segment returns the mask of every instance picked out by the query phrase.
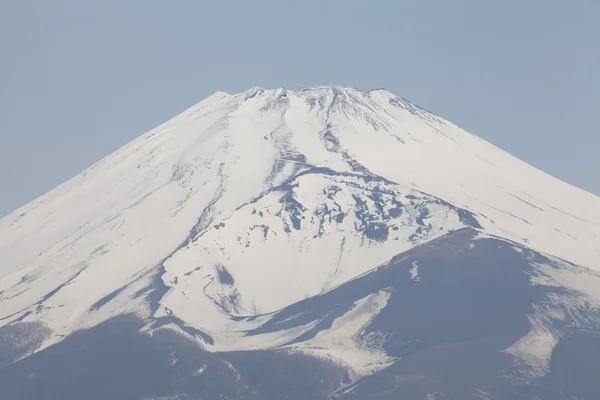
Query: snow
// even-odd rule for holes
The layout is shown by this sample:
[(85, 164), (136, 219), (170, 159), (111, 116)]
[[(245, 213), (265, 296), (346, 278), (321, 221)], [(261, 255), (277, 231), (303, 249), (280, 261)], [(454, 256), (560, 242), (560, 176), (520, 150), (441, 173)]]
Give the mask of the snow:
[(193, 376), (199, 376), (203, 374), (206, 371), (207, 367), (206, 365), (203, 365), (201, 368), (194, 372)]
[(420, 278), (418, 270), (418, 264), (415, 262), (414, 261), (411, 268), (409, 271), (410, 277), (411, 275), (411, 280), (418, 282), (420, 281)]
[(443, 393), (439, 392), (434, 392), (436, 393), (431, 393), (426, 395), (426, 400), (436, 400), (443, 397)]
[(481, 390), (477, 390), (477, 393), (480, 399), (483, 400), (493, 400), (491, 394), (483, 391)]
[(561, 268), (547, 264), (536, 264), (537, 274), (531, 278), (532, 283), (545, 286), (558, 287), (565, 288), (579, 294), (587, 300), (593, 303), (596, 307), (600, 308), (600, 273), (583, 268), (567, 264), (558, 260), (554, 260), (555, 265), (558, 264)]
[[(534, 270), (533, 274), (530, 278), (532, 284), (550, 287), (562, 288), (565, 292), (551, 293), (542, 303), (533, 305), (533, 311), (528, 317), (531, 327), (528, 333), (504, 351), (516, 357), (522, 373), (527, 379), (534, 380), (545, 376), (549, 371), (553, 350), (560, 341), (561, 335), (555, 327), (559, 321), (558, 326), (565, 325), (577, 326), (584, 329), (599, 326), (600, 321), (598, 312), (584, 313), (583, 310), (593, 310), (600, 311), (600, 273), (574, 265), (550, 256), (545, 263), (533, 262)], [(532, 259), (525, 249), (513, 245), (514, 250), (523, 257)]]
[(511, 354), (521, 362), (525, 364), (527, 368), (523, 371), (529, 379), (537, 379), (542, 377), (549, 372), (550, 364), (552, 353), (559, 340), (559, 336), (544, 319), (537, 316), (533, 316), (528, 319), (531, 325), (531, 331), (508, 348), (504, 352)]
[(372, 374), (392, 364), (396, 360), (386, 355), (382, 348), (385, 338), (373, 332), (365, 334), (364, 330), (386, 305), (391, 295), (389, 291), (381, 290), (355, 302), (349, 311), (335, 320), (330, 328), (320, 332), (312, 339), (297, 345), (288, 346), (287, 349), (301, 352), (336, 361), (348, 367), (350, 372), (350, 378), (353, 382), (364, 376)]
[[(598, 301), (600, 284), (593, 271), (600, 271), (600, 199), (541, 172), (475, 136), (384, 90), (363, 92), (347, 87), (315, 87), (292, 90), (255, 88), (235, 96), (220, 91), (136, 139), (43, 196), (0, 219), (0, 327), (18, 319), (43, 322), (53, 332), (43, 346), (51, 345), (76, 330), (90, 327), (121, 313), (134, 313), (146, 318), (172, 315), (215, 338), (214, 350), (278, 347), (307, 327), (294, 331), (246, 337), (243, 332), (270, 318), (270, 313), (302, 299), (322, 293), (360, 275), (403, 251), (473, 223), (488, 235), (494, 235), (582, 266), (577, 272), (551, 271), (531, 279), (544, 284), (568, 287), (586, 299)], [(341, 340), (378, 311), (372, 308), (359, 315), (351, 314), (319, 340), (322, 346), (331, 346), (331, 355), (350, 360), (367, 356), (355, 343)], [(544, 349), (521, 357), (542, 366), (553, 338), (539, 325), (528, 340)], [(231, 316), (262, 315), (253, 322), (231, 320)], [(360, 375), (371, 361), (352, 362)], [(419, 280), (417, 264), (409, 272), (414, 282)], [(385, 303), (381, 294), (367, 302)]]
[(236, 376), (236, 382), (239, 382), (241, 378), (241, 375), (239, 371), (229, 362), (224, 360), (223, 362)]
[[(430, 206), (430, 216), (423, 219), (431, 224), (431, 234), (416, 235), (418, 225), (414, 222), (420, 206), (428, 198), (412, 200), (417, 206), (406, 205), (401, 216), (388, 220), (393, 226), (386, 241), (366, 241), (364, 235), (355, 228), (363, 222), (355, 215), (356, 199), (361, 197), (367, 211), (374, 221), (383, 222), (382, 213), (377, 210), (378, 205), (385, 210), (393, 210), (392, 195), (386, 193), (381, 203), (376, 204), (362, 192), (362, 187), (380, 187), (384, 185), (366, 185), (356, 178), (351, 179), (308, 174), (294, 181), (300, 186), (292, 190), (295, 200), (306, 210), (300, 211), (302, 230), (292, 227), (281, 200), (287, 194), (271, 192), (260, 199), (237, 210), (231, 217), (221, 219), (222, 227), (210, 230), (187, 248), (180, 251), (165, 263), (168, 281), (178, 281), (174, 290), (189, 293), (197, 287), (204, 287), (207, 295), (217, 299), (228, 288), (215, 278), (214, 265), (223, 265), (231, 275), (240, 294), (236, 299), (238, 303), (229, 310), (241, 314), (273, 312), (305, 297), (312, 296), (346, 281), (388, 260), (398, 253), (463, 226), (455, 211), (435, 204)], [(398, 185), (386, 185), (385, 189), (407, 204), (413, 191)], [(177, 310), (180, 300), (165, 303), (171, 310)], [(300, 284), (291, 286), (279, 284), (290, 279)], [(324, 210), (335, 211), (333, 216), (319, 215)], [(268, 279), (257, 279), (256, 269)], [(341, 221), (336, 219), (337, 215), (345, 217)], [(336, 191), (328, 192), (334, 186)]]

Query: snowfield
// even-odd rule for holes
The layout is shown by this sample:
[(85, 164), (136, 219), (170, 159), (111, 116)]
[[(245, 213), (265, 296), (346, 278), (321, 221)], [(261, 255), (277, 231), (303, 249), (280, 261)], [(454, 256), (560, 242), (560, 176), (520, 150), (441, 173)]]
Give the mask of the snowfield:
[[(308, 340), (290, 344), (319, 321), (275, 332), (251, 336), (245, 334), (271, 320), (277, 311), (304, 299), (323, 294), (389, 261), (396, 255), (465, 227), (479, 230), (482, 238), (494, 236), (577, 265), (577, 269), (555, 270), (532, 278), (532, 284), (570, 288), (595, 303), (600, 297), (600, 284), (595, 271), (600, 271), (600, 199), (540, 171), (462, 129), (385, 90), (362, 92), (350, 87), (311, 87), (295, 90), (255, 88), (235, 96), (220, 91), (135, 140), (43, 196), (0, 220), (0, 327), (18, 321), (40, 321), (52, 331), (40, 349), (61, 341), (67, 335), (125, 313), (134, 313), (148, 320), (147, 331), (166, 326), (191, 336), (210, 351), (280, 347), (330, 357), (350, 366), (355, 379), (390, 365), (395, 358), (386, 354), (373, 335), (370, 340), (360, 333), (386, 305), (390, 295), (385, 289), (359, 299), (327, 329)], [(552, 350), (561, 339), (548, 322), (549, 309), (530, 315), (531, 332), (506, 350), (530, 367), (532, 376), (543, 376), (548, 370)], [(426, 282), (420, 263), (415, 262), (404, 275), (417, 288)], [(568, 308), (570, 299), (562, 299), (563, 310)]]

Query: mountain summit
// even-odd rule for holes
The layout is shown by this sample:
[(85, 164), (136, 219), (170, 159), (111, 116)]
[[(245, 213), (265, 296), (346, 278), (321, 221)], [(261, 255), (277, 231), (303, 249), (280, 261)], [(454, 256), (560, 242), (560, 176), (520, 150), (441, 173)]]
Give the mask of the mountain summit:
[[(337, 86), (291, 90), (254, 88), (236, 95), (219, 92), (138, 138), (45, 195), (0, 220), (0, 351), (0, 383), (18, 392), (28, 385), (24, 370), (36, 369), (39, 377), (52, 373), (46, 366), (60, 357), (85, 358), (69, 353), (69, 343), (91, 343), (114, 334), (116, 327), (128, 326), (134, 342), (160, 353), (154, 340), (175, 331), (169, 342), (181, 353), (181, 346), (192, 346), (203, 361), (192, 370), (177, 364), (188, 381), (178, 387), (169, 380), (161, 387), (129, 388), (143, 398), (227, 398), (280, 398), (290, 387), (271, 392), (241, 366), (261, 360), (268, 369), (280, 363), (294, 374), (314, 362), (331, 362), (317, 392), (299, 392), (295, 398), (371, 398), (380, 388), (390, 398), (516, 398), (514, 393), (559, 399), (554, 369), (570, 369), (578, 343), (591, 343), (600, 354), (600, 198), (551, 177), (477, 137), (386, 90), (361, 91)], [(463, 368), (450, 382), (444, 376), (443, 357), (470, 357), (484, 369)], [(208, 395), (203, 376), (217, 369), (224, 383)], [(592, 383), (572, 386), (560, 381), (574, 395), (600, 389)], [(317, 391), (309, 378), (289, 385)], [(78, 394), (90, 399), (91, 386)], [(558, 350), (561, 358), (555, 368), (553, 354)], [(237, 387), (235, 394), (225, 394), (225, 387)], [(33, 390), (30, 398), (46, 398)], [(121, 392), (111, 392), (110, 398), (121, 398)]]

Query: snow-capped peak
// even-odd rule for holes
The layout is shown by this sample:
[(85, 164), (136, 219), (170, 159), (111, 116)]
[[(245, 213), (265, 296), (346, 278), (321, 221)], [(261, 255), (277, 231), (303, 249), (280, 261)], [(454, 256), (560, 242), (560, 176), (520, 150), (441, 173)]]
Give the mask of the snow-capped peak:
[(457, 229), (470, 226), (593, 269), (600, 269), (600, 199), (539, 171), (473, 135), (386, 90), (362, 91), (347, 86), (317, 86), (294, 90), (253, 88), (241, 94), (218, 92), (169, 121), (143, 135), (40, 198), (0, 220), (2, 232), (0, 246), (0, 325), (17, 320), (42, 320), (53, 330), (53, 339), (121, 313), (133, 312), (162, 321), (176, 319), (203, 331), (226, 330), (232, 316), (268, 313), (300, 299), (318, 294), (359, 275), (403, 251)]

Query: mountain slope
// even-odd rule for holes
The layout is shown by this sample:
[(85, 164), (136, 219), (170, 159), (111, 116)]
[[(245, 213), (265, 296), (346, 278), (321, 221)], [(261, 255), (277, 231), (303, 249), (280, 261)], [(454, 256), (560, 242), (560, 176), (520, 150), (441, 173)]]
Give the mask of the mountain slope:
[[(407, 371), (412, 370), (412, 359), (423, 353), (429, 353), (427, 368), (440, 367), (438, 379), (456, 382), (459, 377), (450, 377), (451, 371), (441, 367), (447, 354), (442, 349), (460, 346), (452, 352), (465, 356), (470, 346), (475, 346), (479, 361), (471, 367), (465, 365), (460, 378), (473, 386), (477, 369), (488, 363), (498, 369), (494, 378), (501, 382), (501, 375), (511, 370), (514, 361), (516, 383), (534, 381), (548, 374), (553, 349), (561, 340), (579, 332), (594, 333), (600, 340), (600, 274), (501, 239), (481, 234), (471, 228), (464, 228), (398, 255), (379, 267), (326, 293), (299, 302), (280, 311), (248, 335), (263, 335), (273, 332), (286, 332), (302, 326), (304, 331), (284, 346), (305, 349), (350, 362), (349, 369), (359, 377), (370, 374), (393, 364), (392, 371), (401, 367)], [(354, 335), (348, 335), (353, 321), (363, 318)], [(497, 365), (496, 357), (502, 358), (503, 362)]]
[[(169, 330), (156, 330), (150, 335), (137, 332), (145, 323), (127, 316), (112, 319), (93, 328), (73, 334), (63, 342), (0, 370), (2, 393), (12, 398), (41, 399), (63, 398), (224, 399), (328, 399), (402, 398), (429, 399), (594, 399), (600, 389), (596, 371), (596, 355), (600, 353), (600, 295), (589, 288), (600, 285), (600, 274), (466, 227), (402, 253), (381, 266), (323, 294), (300, 301), (273, 314), (239, 319), (240, 326), (258, 321), (255, 328), (241, 333), (232, 344), (246, 351), (224, 350), (213, 354)], [(21, 322), (0, 328), (0, 340), (19, 331), (18, 342), (34, 341), (40, 334), (31, 323)], [(250, 350), (258, 343), (270, 343), (271, 348)], [(556, 285), (566, 275), (570, 286)]]
[[(313, 87), (296, 90), (254, 88), (237, 96), (219, 92), (120, 149), (47, 194), (0, 220), (0, 328), (22, 323), (41, 324), (43, 341), (35, 341), (34, 351), (49, 347), (76, 331), (100, 324), (116, 316), (131, 313), (145, 320), (144, 331), (153, 332), (162, 327), (178, 330), (210, 351), (232, 351), (286, 346), (307, 328), (300, 325), (259, 335), (246, 334), (265, 328), (280, 310), (351, 283), (354, 279), (401, 253), (451, 233), (474, 229), (536, 254), (544, 254), (576, 264), (577, 272), (554, 273), (546, 285), (586, 293), (586, 299), (594, 299), (600, 289), (595, 280), (582, 284), (581, 276), (600, 270), (600, 199), (549, 176), (446, 121), (384, 90), (363, 92), (347, 87)], [(357, 349), (350, 339), (394, 298), (384, 287), (353, 300), (360, 312), (339, 322), (337, 336), (322, 338), (328, 357), (340, 358), (357, 378), (392, 364), (395, 356), (384, 349)], [(337, 357), (334, 351), (340, 339), (346, 344)], [(367, 361), (352, 362), (352, 355), (363, 354)], [(526, 268), (535, 268), (531, 259)]]

